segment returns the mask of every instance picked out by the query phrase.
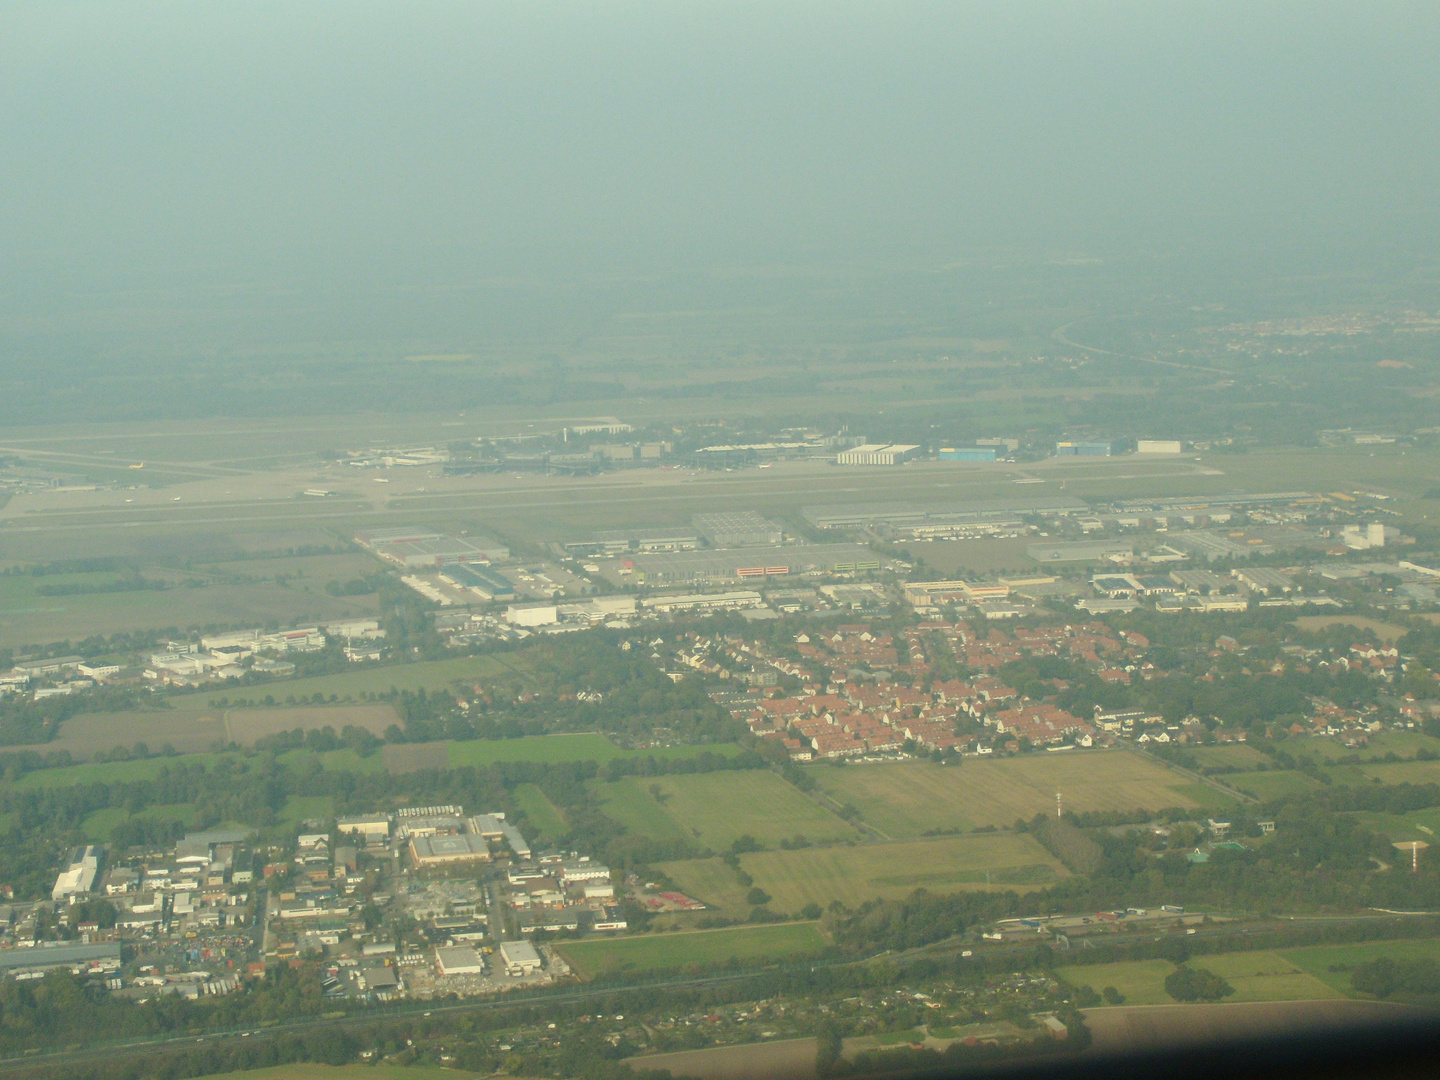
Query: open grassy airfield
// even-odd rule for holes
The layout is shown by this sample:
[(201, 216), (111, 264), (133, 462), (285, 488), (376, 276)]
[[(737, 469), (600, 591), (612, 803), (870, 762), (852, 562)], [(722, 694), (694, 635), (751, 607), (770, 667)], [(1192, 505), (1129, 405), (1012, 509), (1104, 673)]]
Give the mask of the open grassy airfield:
[[(771, 897), (771, 909), (793, 914), (812, 902), (823, 908), (836, 899), (852, 907), (874, 899), (902, 898), (921, 888), (939, 892), (978, 889), (1023, 891), (1052, 884), (1069, 872), (1029, 834), (999, 833), (917, 840), (767, 851), (740, 856), (741, 867)], [(729, 867), (717, 858), (666, 863), (659, 867), (687, 892), (728, 914), (742, 916), (748, 912), (747, 887), (741, 885)]]
[(1124, 750), (1073, 754), (1047, 754), (996, 760), (968, 760), (958, 768), (919, 763), (905, 763), (812, 768), (811, 773), (821, 788), (838, 802), (855, 805), (866, 822), (892, 837), (917, 837), (929, 831), (1012, 825), (1016, 820), (1054, 811), (1056, 792), (1062, 793), (1064, 809), (1078, 811), (1199, 806), (1187, 779), (1146, 757)]

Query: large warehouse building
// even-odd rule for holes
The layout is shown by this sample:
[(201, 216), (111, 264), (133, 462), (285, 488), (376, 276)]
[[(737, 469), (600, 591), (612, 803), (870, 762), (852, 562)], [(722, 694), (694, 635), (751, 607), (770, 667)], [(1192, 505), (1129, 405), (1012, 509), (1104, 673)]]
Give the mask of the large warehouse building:
[(693, 519), (695, 527), (713, 547), (721, 548), (762, 546), (780, 544), (783, 539), (783, 529), (754, 511), (696, 514)]
[(419, 868), (466, 862), (488, 861), (491, 857), (488, 843), (483, 836), (472, 834), (417, 836), (410, 839), (410, 848), (414, 865)]
[(839, 453), (835, 461), (840, 465), (876, 465), (891, 466), (900, 464), (911, 459), (921, 448), (916, 444), (865, 444)]
[(479, 536), (463, 539), (415, 530), (388, 530), (356, 534), (356, 540), (382, 559), (403, 567), (437, 566), (458, 563), (503, 561), (510, 557), (509, 548), (492, 538)]
[(814, 572), (825, 573), (843, 573), (880, 570), (881, 558), (868, 547), (857, 544), (790, 545), (780, 549), (768, 547), (637, 555), (623, 561), (620, 568), (633, 574), (641, 583), (649, 585), (676, 585), (760, 579)]
[(811, 506), (802, 508), (802, 516), (815, 527), (825, 529), (879, 528), (920, 533), (944, 527), (982, 527), (1017, 522), (1022, 515), (1062, 516), (1089, 510), (1088, 504), (1077, 498), (1061, 494), (1048, 494), (1039, 496), (979, 499), (947, 504), (874, 504)]
[(444, 976), (463, 975), (477, 975), (485, 973), (483, 959), (476, 949), (462, 946), (438, 947), (436, 953), (437, 966), (440, 974)]

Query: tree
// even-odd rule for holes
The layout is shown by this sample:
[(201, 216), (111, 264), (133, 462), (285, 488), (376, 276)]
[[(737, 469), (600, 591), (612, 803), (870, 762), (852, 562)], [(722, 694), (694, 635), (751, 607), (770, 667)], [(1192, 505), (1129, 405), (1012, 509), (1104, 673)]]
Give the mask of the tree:
[(1179, 1002), (1215, 1001), (1234, 994), (1234, 988), (1222, 978), (1205, 969), (1182, 965), (1165, 978), (1165, 989), (1170, 996)]

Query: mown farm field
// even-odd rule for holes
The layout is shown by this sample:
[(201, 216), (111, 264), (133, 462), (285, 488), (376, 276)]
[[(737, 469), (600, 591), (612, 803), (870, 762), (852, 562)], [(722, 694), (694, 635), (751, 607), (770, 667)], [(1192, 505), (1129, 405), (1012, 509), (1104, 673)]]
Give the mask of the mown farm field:
[(1095, 751), (1065, 754), (1045, 754), (995, 760), (968, 760), (960, 767), (915, 762), (811, 768), (820, 788), (840, 803), (854, 805), (867, 822), (893, 838), (914, 837), (935, 831), (1011, 825), (1018, 819), (1028, 820), (1039, 813), (1054, 813), (1056, 793), (1062, 793), (1064, 809), (1079, 812), (1197, 806), (1187, 778), (1150, 759), (1127, 751)]

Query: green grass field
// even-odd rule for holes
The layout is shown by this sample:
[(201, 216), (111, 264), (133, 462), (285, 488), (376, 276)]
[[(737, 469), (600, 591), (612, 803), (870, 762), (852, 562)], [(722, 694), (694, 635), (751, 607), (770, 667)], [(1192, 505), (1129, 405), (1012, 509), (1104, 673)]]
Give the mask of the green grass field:
[[(1175, 790), (1183, 796), (1189, 799), (1195, 808), (1211, 812), (1232, 810), (1240, 800), (1236, 797), (1205, 783), (1196, 782), (1176, 785)], [(1221, 777), (1221, 781), (1228, 781), (1231, 777)]]
[(96, 763), (33, 771), (13, 782), (13, 789), (22, 790), (70, 786), (92, 783), (129, 783), (153, 780), (163, 768), (180, 764), (203, 764), (207, 769), (213, 767), (222, 755), (197, 754), (179, 756), (171, 758), (157, 757), (133, 761)]
[(1189, 752), (1199, 761), (1202, 767), (1233, 767), (1244, 770), (1250, 770), (1259, 764), (1269, 762), (1268, 757), (1251, 747), (1241, 744), (1230, 744), (1226, 745), (1206, 746), (1189, 748)]
[(1055, 974), (1072, 986), (1089, 986), (1099, 993), (1107, 987), (1114, 987), (1124, 996), (1124, 1005), (1152, 1005), (1173, 1004), (1173, 1000), (1164, 989), (1164, 980), (1175, 968), (1168, 960), (1156, 959), (1057, 968)]
[[(649, 799), (658, 811), (669, 817), (688, 839), (718, 851), (729, 848), (738, 837), (748, 834), (766, 846), (777, 846), (780, 840), (802, 834), (812, 840), (852, 839), (858, 836), (856, 828), (826, 810), (768, 769), (666, 776), (645, 780), (633, 800)], [(636, 800), (626, 812), (638, 812), (641, 804)], [(649, 791), (652, 784), (660, 791), (658, 801)]]
[(1097, 751), (1065, 754), (1042, 754), (995, 760), (967, 760), (959, 767), (919, 762), (811, 767), (810, 772), (822, 789), (837, 801), (857, 806), (865, 821), (894, 838), (917, 837), (929, 830), (1008, 825), (1054, 809), (1056, 791), (1062, 792), (1065, 809), (1078, 811), (1158, 809), (1175, 806), (1194, 807), (1200, 803), (1187, 791), (1190, 780), (1145, 757), (1126, 751)]
[(1276, 951), (1260, 951), (1197, 957), (1191, 962), (1227, 980), (1235, 989), (1235, 995), (1224, 1000), (1234, 1002), (1247, 1002), (1324, 999), (1342, 996), (1337, 990)]
[(479, 766), (506, 761), (563, 762), (592, 760), (602, 764), (617, 757), (626, 759), (649, 756), (676, 760), (693, 758), (704, 752), (730, 757), (738, 753), (738, 746), (729, 743), (681, 746), (650, 750), (628, 750), (617, 746), (603, 735), (596, 733), (579, 733), (497, 740), (471, 740), (449, 743), (447, 750), (450, 767)]
[(818, 955), (828, 944), (816, 924), (807, 922), (677, 933), (567, 942), (556, 948), (580, 976), (588, 978), (602, 975), (674, 970), (707, 970), (722, 966), (757, 966)]
[(382, 755), (376, 751), (365, 758), (350, 748), (319, 753), (308, 750), (294, 750), (278, 755), (276, 760), (290, 768), (304, 768), (317, 759), (323, 771), (345, 771), (363, 774), (371, 774), (385, 771)]
[(1393, 752), (1405, 758), (1412, 758), (1419, 749), (1440, 753), (1440, 740), (1416, 731), (1384, 731), (1369, 735), (1367, 745), (1358, 749), (1346, 748), (1337, 737), (1309, 738), (1298, 742), (1297, 748), (1321, 761), (1330, 762), (1356, 757), (1367, 759)]
[(416, 691), (422, 688), (431, 691), (446, 689), (458, 681), (485, 681), (502, 675), (511, 676), (524, 671), (523, 662), (517, 657), (474, 656), (374, 667), (359, 665), (343, 673), (284, 681), (250, 690), (250, 696), (273, 694), (280, 700), (292, 695), (299, 699), (311, 698), (318, 692), (327, 698), (332, 694), (342, 699), (369, 693), (385, 693), (393, 689)]
[(594, 796), (603, 813), (624, 825), (629, 833), (663, 839), (690, 839), (690, 834), (668, 815), (647, 788), (654, 780), (639, 778), (627, 778), (611, 783), (593, 781), (586, 786)]
[[(539, 837), (556, 838), (566, 832), (566, 823), (560, 811), (554, 806), (535, 784), (520, 784), (511, 792), (515, 802), (525, 813), (528, 824), (527, 832), (534, 831)], [(536, 843), (536, 837), (531, 837), (531, 842)]]
[[(1190, 964), (1210, 971), (1229, 982), (1236, 992), (1224, 1001), (1240, 1003), (1251, 1002), (1324, 999), (1343, 996), (1337, 989), (1289, 958), (1289, 953), (1261, 951), (1200, 956), (1193, 959)], [(1115, 987), (1125, 998), (1125, 1005), (1157, 1005), (1175, 1003), (1164, 988), (1164, 980), (1176, 967), (1168, 961), (1156, 959), (1059, 968), (1056, 973), (1072, 986), (1089, 985), (1098, 992), (1109, 986)]]
[[(1359, 812), (1354, 816), (1367, 827), (1386, 836), (1393, 842), (1420, 840), (1432, 844), (1440, 844), (1440, 808), (1433, 808), (1402, 815), (1396, 815), (1377, 812)], [(1399, 860), (1409, 857), (1396, 854)], [(1422, 859), (1426, 858), (1426, 853), (1422, 853)]]
[(1305, 794), (1315, 790), (1320, 786), (1318, 782), (1305, 774), (1295, 771), (1270, 771), (1231, 776), (1224, 779), (1235, 787), (1264, 801), (1281, 797)]
[[(742, 855), (741, 866), (772, 898), (770, 908), (793, 915), (812, 902), (824, 908), (835, 899), (853, 907), (877, 898), (904, 898), (920, 887), (934, 891), (1044, 888), (1068, 873), (1030, 834), (997, 833), (935, 839), (770, 851)], [(742, 887), (729, 867), (718, 859), (671, 862), (659, 867), (687, 892), (732, 916), (748, 913), (747, 887)]]
[(1415, 762), (1415, 761), (1384, 764), (1363, 765), (1358, 768), (1366, 778), (1377, 778), (1386, 784), (1395, 784), (1407, 782), (1415, 784), (1440, 783), (1440, 761)]
[(1278, 955), (1342, 994), (1357, 995), (1350, 984), (1348, 970), (1331, 970), (1332, 966), (1347, 969), (1366, 961), (1383, 957), (1412, 959), (1426, 957), (1440, 960), (1440, 939), (1424, 939), (1420, 940), (1382, 941), (1330, 946), (1318, 946), (1279, 950)]
[(132, 815), (125, 807), (111, 807), (90, 813), (81, 824), (81, 830), (87, 842), (108, 842), (115, 827), (128, 820), (171, 821), (189, 822), (195, 814), (195, 807), (189, 804), (165, 804), (147, 807), (142, 813)]
[(302, 821), (309, 820), (324, 821), (334, 816), (334, 799), (329, 796), (288, 797), (279, 814), (280, 827), (294, 830)]

